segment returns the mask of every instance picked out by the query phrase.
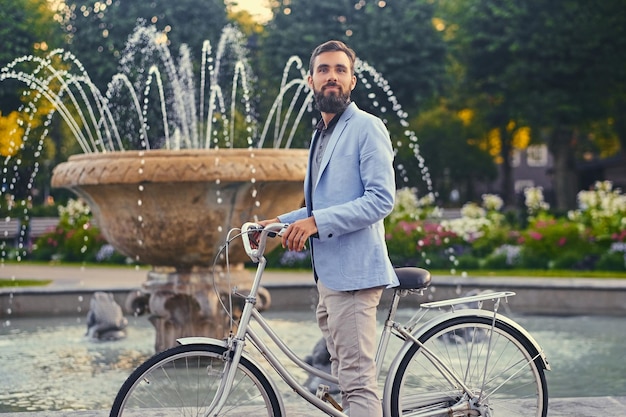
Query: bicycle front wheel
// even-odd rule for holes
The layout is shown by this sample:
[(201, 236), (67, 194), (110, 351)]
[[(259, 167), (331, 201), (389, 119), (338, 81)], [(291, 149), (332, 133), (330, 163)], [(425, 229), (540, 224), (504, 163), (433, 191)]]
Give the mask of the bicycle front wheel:
[[(548, 405), (547, 387), (543, 363), (536, 350), (523, 334), (505, 322), (496, 320), (494, 328), (490, 317), (461, 316), (439, 323), (419, 337), (420, 342), (430, 351), (472, 391), (481, 416), (534, 417), (546, 417)], [(392, 379), (390, 402), (392, 417), (409, 416), (448, 416), (448, 408), (467, 399), (459, 386), (440, 372), (440, 366), (431, 361), (419, 345), (413, 344), (401, 360)], [(477, 411), (473, 410), (457, 415), (474, 416)]]
[[(109, 417), (153, 416), (173, 415), (188, 416), (206, 416), (207, 410), (214, 398), (221, 381), (225, 364), (224, 359), (225, 346), (202, 344), (177, 346), (155, 355), (137, 368), (124, 383), (116, 397)], [(257, 416), (282, 417), (280, 402), (271, 384), (257, 366), (244, 358), (241, 358), (232, 388), (225, 404), (220, 413), (211, 415), (228, 417), (237, 416)]]

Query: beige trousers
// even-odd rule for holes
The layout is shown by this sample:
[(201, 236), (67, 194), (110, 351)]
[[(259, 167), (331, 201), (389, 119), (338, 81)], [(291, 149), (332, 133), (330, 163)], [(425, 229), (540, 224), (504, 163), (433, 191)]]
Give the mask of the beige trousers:
[(332, 374), (337, 376), (342, 393), (342, 406), (347, 414), (352, 417), (382, 417), (382, 409), (376, 377), (375, 355), (377, 346), (376, 311), (383, 291), (382, 287), (352, 291), (334, 291), (327, 288), (318, 279), (319, 300), (316, 313), (318, 324), (327, 343), (327, 347), (331, 357)]

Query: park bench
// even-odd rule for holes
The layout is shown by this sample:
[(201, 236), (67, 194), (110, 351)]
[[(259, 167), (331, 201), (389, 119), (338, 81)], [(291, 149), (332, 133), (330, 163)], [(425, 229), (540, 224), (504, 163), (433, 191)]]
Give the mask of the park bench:
[(20, 219), (10, 218), (0, 222), (0, 241), (4, 241), (7, 245), (17, 246), (19, 243), (32, 242), (39, 237), (52, 230), (59, 224), (59, 217), (31, 217), (29, 227), (24, 227)]

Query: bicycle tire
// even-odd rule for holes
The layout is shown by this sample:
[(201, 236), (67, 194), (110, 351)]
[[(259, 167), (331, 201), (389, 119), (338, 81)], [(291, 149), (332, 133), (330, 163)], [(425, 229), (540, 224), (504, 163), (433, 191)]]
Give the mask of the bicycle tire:
[[(115, 399), (109, 417), (121, 417), (163, 415), (206, 416), (206, 408), (210, 404), (221, 381), (224, 365), (225, 346), (206, 344), (179, 345), (155, 355), (138, 367), (123, 384)], [(223, 408), (217, 415), (221, 417), (251, 416), (283, 417), (282, 410), (278, 396), (267, 378), (255, 364), (242, 357), (239, 364), (233, 387)]]
[[(482, 393), (486, 410), (482, 416), (532, 417), (547, 417), (548, 397), (544, 366), (536, 350), (526, 337), (513, 327), (502, 321), (496, 320), (491, 341), (491, 355), (487, 353), (492, 323), (491, 317), (461, 316), (441, 322), (426, 331), (418, 338), (423, 345), (433, 352), (462, 379), (465, 384), (476, 393)], [(392, 417), (429, 415), (434, 417), (433, 410), (441, 410), (441, 416), (449, 416), (447, 409), (461, 399), (462, 391), (444, 378), (424, 353), (424, 349), (415, 343), (402, 358), (392, 379), (390, 403)], [(488, 355), (490, 359), (485, 367), (485, 359)]]

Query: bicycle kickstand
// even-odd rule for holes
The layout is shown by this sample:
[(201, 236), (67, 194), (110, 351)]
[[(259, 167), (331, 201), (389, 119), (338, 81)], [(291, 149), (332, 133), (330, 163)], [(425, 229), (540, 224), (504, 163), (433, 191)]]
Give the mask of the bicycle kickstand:
[(343, 409), (335, 399), (330, 395), (329, 391), (330, 387), (326, 385), (322, 384), (320, 384), (317, 389), (316, 396), (321, 399), (330, 403), (333, 407), (339, 411), (343, 411)]

